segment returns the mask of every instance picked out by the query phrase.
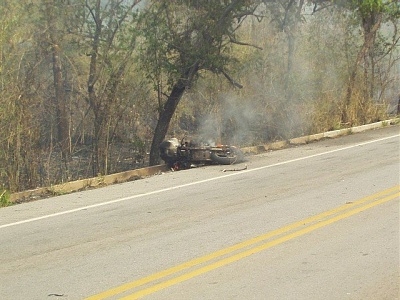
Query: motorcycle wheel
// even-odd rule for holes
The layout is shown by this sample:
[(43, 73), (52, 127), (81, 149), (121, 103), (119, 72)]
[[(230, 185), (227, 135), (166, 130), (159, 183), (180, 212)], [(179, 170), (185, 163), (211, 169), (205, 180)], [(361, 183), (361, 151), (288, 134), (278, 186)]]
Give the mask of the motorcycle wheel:
[(237, 163), (244, 161), (244, 156), (243, 152), (239, 149), (231, 146), (228, 151), (224, 152), (211, 152), (210, 157), (213, 162), (217, 164), (224, 165), (229, 165)]

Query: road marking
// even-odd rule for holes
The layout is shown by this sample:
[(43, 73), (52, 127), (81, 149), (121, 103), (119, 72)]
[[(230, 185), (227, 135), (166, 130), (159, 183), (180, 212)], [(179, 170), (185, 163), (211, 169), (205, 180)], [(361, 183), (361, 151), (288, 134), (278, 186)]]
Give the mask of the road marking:
[[(145, 296), (213, 270), (275, 246), (346, 218), (376, 206), (397, 198), (400, 196), (400, 185), (363, 198), (300, 221), (237, 244), (204, 256), (197, 258), (176, 266), (114, 288), (88, 298), (85, 300), (99, 300), (121, 294), (143, 285), (152, 283), (154, 284), (121, 299), (136, 299)], [(162, 279), (175, 274), (178, 276), (172, 278), (168, 278), (164, 281), (158, 282)], [(180, 275), (176, 273), (181, 273), (185, 270), (185, 273)], [(196, 267), (198, 269), (190, 270)], [(204, 264), (206, 266), (198, 266)]]
[(233, 176), (237, 176), (246, 173), (252, 172), (284, 165), (296, 162), (330, 154), (363, 146), (395, 138), (400, 136), (400, 134), (390, 136), (345, 147), (324, 152), (297, 158), (273, 164), (251, 169), (244, 170), (240, 172), (227, 174), (220, 176), (192, 182), (149, 192), (126, 197), (120, 198), (114, 200), (83, 206), (76, 208), (42, 216), (23, 220), (6, 224), (0, 225), (0, 229), (10, 227), (42, 220), (70, 214), (77, 212), (100, 207), (117, 203), (153, 195), (167, 192), (178, 189), (184, 188), (190, 186), (209, 182)]
[(234, 176), (238, 176), (245, 173), (253, 172), (265, 169), (288, 164), (309, 159), (326, 155), (359, 147), (383, 141), (391, 139), (400, 137), (400, 133), (396, 135), (390, 136), (345, 147), (324, 152), (302, 157), (277, 163), (256, 168), (244, 170), (240, 172), (236, 172), (216, 177), (209, 178), (207, 179), (184, 184), (162, 189), (149, 192), (126, 197), (120, 198), (113, 200), (85, 206), (69, 210), (59, 212), (19, 221), (0, 225), (0, 229), (24, 224), (42, 220), (59, 216), (70, 214), (77, 212), (109, 205), (117, 203), (131, 200), (143, 197), (166, 192), (191, 186), (205, 183), (229, 177)]

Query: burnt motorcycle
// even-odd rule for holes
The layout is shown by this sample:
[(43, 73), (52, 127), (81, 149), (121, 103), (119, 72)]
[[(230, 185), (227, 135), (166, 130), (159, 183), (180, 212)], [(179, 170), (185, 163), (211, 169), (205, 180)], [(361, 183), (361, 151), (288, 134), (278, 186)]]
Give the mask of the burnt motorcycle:
[(173, 170), (187, 169), (195, 166), (211, 164), (230, 165), (244, 161), (244, 156), (242, 151), (238, 147), (227, 145), (214, 145), (213, 143), (191, 140), (184, 138), (179, 142), (177, 138), (172, 138), (162, 142), (159, 147), (160, 155), (161, 159)]

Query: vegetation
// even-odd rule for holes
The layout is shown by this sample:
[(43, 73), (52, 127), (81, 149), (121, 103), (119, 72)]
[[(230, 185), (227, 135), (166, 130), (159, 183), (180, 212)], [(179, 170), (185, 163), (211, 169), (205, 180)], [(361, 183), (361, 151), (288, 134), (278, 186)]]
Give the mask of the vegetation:
[[(392, 0), (231, 0), (218, 1), (198, 0), (68, 0), (20, 1), (4, 0), (0, 3), (0, 102), (0, 182), (3, 190), (13, 192), (88, 177), (99, 176), (159, 162), (158, 145), (167, 136), (199, 135), (206, 139), (243, 146), (381, 120), (391, 113), (398, 113), (400, 66), (399, 2)], [(2, 193), (1, 204), (7, 202), (6, 193)]]
[(1, 191), (0, 189), (1, 193), (0, 191), (0, 207), (4, 207), (10, 205), (9, 197), (9, 193), (5, 190)]

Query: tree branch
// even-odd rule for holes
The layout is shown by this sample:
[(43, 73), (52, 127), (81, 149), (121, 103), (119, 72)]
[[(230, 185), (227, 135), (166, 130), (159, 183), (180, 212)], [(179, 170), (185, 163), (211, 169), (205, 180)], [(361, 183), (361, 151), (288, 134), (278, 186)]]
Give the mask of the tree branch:
[(238, 41), (232, 37), (230, 37), (230, 42), (238, 45), (247, 46), (253, 47), (260, 50), (263, 50), (263, 48), (259, 46), (243, 42)]
[(228, 75), (224, 70), (220, 69), (219, 72), (221, 72), (230, 83), (234, 86), (240, 89), (243, 88), (243, 84), (242, 86), (241, 84), (237, 82)]

